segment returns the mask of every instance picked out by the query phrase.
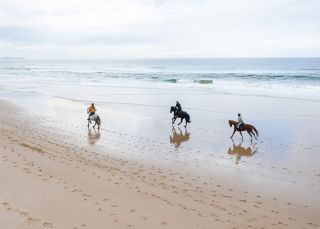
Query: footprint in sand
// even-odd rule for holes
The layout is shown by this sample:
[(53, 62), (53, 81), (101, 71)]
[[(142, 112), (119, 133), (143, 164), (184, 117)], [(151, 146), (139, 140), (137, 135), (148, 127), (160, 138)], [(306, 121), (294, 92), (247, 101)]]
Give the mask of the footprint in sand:
[(47, 222), (43, 223), (44, 228), (45, 227), (49, 227), (52, 228), (53, 226), (53, 224), (52, 223), (48, 223)]
[(163, 221), (160, 223), (160, 224), (164, 226), (167, 225), (167, 222)]

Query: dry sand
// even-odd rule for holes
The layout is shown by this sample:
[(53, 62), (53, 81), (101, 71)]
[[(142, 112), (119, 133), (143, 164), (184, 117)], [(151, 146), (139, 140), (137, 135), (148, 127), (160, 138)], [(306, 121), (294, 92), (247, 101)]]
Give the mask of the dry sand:
[[(7, 111), (0, 114), (0, 215), (1, 228), (79, 228), (209, 228), (316, 228), (320, 227), (319, 210), (319, 201), (304, 203), (303, 199), (293, 200), (285, 195), (277, 196), (267, 190), (259, 192), (250, 186), (233, 184), (224, 180), (227, 175), (219, 174), (212, 174), (206, 177), (199, 176), (175, 166), (169, 166), (151, 165), (144, 161), (130, 160), (115, 156), (117, 152), (110, 152), (106, 149), (83, 144), (80, 140), (55, 129), (37, 124), (37, 120), (26, 118), (21, 110), (5, 102), (1, 102), (1, 109)], [(291, 192), (298, 192), (301, 187), (293, 183)], [(319, 181), (319, 174), (311, 174), (317, 182)], [(262, 168), (266, 170), (277, 170), (282, 168)], [(225, 167), (219, 162), (216, 166)], [(238, 149), (234, 148), (230, 155)], [(94, 136), (88, 139), (94, 141)], [(306, 189), (313, 188), (305, 185)], [(296, 171), (285, 171), (291, 173)]]

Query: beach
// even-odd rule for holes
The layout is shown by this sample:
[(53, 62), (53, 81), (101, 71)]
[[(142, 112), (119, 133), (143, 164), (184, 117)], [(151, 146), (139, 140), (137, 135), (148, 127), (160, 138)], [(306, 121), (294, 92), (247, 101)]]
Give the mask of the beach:
[[(0, 218), (2, 227), (7, 228), (318, 228), (320, 224), (318, 213), (320, 209), (320, 185), (319, 154), (320, 146), (317, 135), (320, 125), (320, 114), (318, 81), (306, 81), (291, 83), (295, 80), (276, 82), (263, 79), (260, 83), (261, 71), (258, 79), (236, 78), (208, 78), (208, 73), (196, 83), (177, 77), (178, 71), (166, 73), (165, 82), (140, 79), (142, 73), (154, 76), (156, 71), (167, 72), (172, 68), (145, 68), (129, 65), (127, 70), (111, 69), (119, 75), (133, 71), (139, 78), (85, 78), (84, 73), (74, 72), (65, 66), (55, 65), (65, 70), (63, 74), (55, 68), (52, 76), (41, 66), (35, 70), (22, 70), (18, 77), (13, 77), (16, 69), (2, 70), (0, 101), (1, 116), (0, 121), (0, 183)], [(232, 130), (229, 126), (228, 119), (235, 119), (238, 112), (242, 113), (246, 122), (256, 126), (260, 135), (257, 141), (245, 133), (242, 142), (238, 132), (231, 141)], [(191, 122), (186, 129), (183, 125), (171, 124), (170, 106), (174, 106), (177, 99), (182, 105), (183, 109), (191, 115)], [(95, 102), (102, 121), (101, 130), (87, 129), (86, 110), (91, 102)], [(203, 73), (203, 69), (198, 66), (187, 71), (190, 75)], [(284, 88), (292, 91), (280, 90), (270, 94), (270, 88)], [(172, 74), (178, 82), (172, 82)], [(46, 64), (46, 69), (55, 66)], [(250, 88), (254, 92), (245, 94)], [(239, 92), (233, 88), (240, 88)]]

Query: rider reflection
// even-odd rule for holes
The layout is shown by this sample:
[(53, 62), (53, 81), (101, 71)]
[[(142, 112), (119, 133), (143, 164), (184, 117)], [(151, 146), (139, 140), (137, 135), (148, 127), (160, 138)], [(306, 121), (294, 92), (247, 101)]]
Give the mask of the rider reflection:
[(177, 129), (179, 129), (179, 133), (178, 134), (176, 130), (174, 126), (172, 129), (172, 130), (172, 135), (170, 135), (170, 143), (174, 144), (176, 149), (177, 149), (181, 146), (182, 142), (184, 142), (188, 141), (190, 137), (190, 133), (187, 132), (187, 128), (183, 134), (180, 128)]
[(251, 140), (251, 146), (247, 147), (243, 147), (242, 145), (243, 141), (241, 141), (239, 145), (235, 145), (235, 144), (232, 138), (233, 148), (229, 147), (228, 152), (228, 154), (237, 156), (236, 157), (236, 164), (238, 164), (241, 159), (241, 157), (250, 157), (257, 153), (256, 144), (256, 142), (254, 143), (253, 144)]
[(99, 141), (101, 134), (100, 135), (100, 130), (96, 131), (97, 130), (91, 128), (89, 129), (88, 130), (88, 142), (93, 145)]

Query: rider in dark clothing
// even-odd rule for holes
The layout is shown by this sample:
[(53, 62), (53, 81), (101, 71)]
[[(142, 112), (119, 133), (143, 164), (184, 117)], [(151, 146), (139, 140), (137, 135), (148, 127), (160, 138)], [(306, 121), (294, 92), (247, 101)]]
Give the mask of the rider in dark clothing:
[(179, 102), (177, 100), (176, 102), (176, 106), (175, 106), (177, 110), (177, 115), (181, 110), (182, 112), (182, 108)]

